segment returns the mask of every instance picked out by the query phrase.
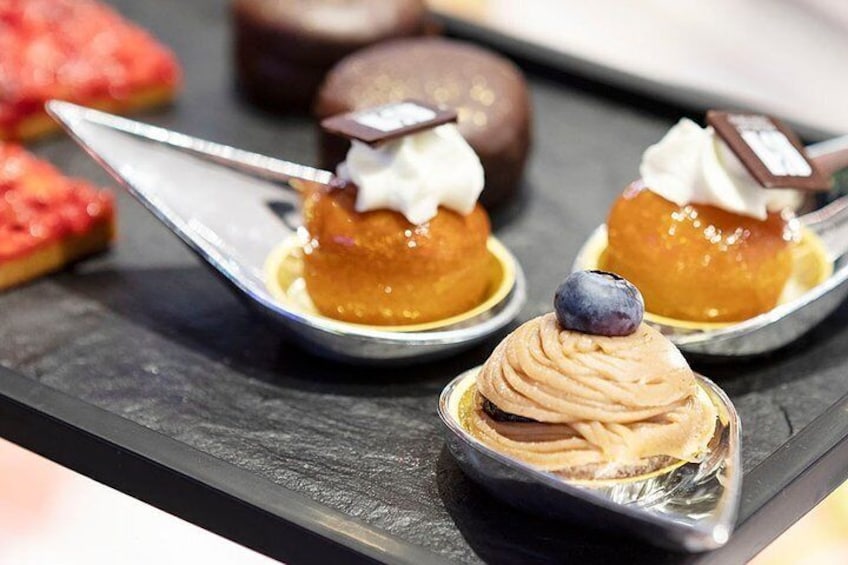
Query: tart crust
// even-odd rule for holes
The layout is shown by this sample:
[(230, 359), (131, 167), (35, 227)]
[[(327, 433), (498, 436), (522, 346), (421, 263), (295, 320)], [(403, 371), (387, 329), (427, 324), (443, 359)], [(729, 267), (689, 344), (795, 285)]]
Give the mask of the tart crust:
[[(136, 112), (146, 109), (168, 104), (176, 97), (177, 86), (157, 86), (144, 89), (126, 98), (120, 99), (100, 99), (96, 101), (77, 101), (88, 107), (104, 111), (123, 114)], [(0, 141), (28, 141), (57, 132), (62, 128), (44, 109), (36, 113), (31, 114), (12, 125), (5, 127), (0, 127)]]
[(42, 275), (58, 270), (66, 265), (107, 248), (115, 233), (115, 207), (113, 197), (106, 191), (102, 191), (85, 181), (66, 177), (48, 162), (29, 153), (19, 145), (0, 142), (0, 290), (19, 285)]
[(44, 111), (44, 104), (52, 98), (121, 113), (157, 105), (172, 99), (181, 81), (181, 71), (174, 54), (151, 34), (99, 0), (13, 0), (0, 3), (0, 38), (5, 51), (2, 65), (3, 85), (0, 97), (0, 140), (29, 140), (56, 130), (57, 126)]
[(114, 216), (95, 221), (86, 233), (78, 234), (70, 234), (58, 240), (49, 241), (23, 256), (0, 262), (0, 291), (23, 284), (46, 274), (60, 270), (66, 266), (79, 260), (107, 249), (115, 233), (115, 225)]

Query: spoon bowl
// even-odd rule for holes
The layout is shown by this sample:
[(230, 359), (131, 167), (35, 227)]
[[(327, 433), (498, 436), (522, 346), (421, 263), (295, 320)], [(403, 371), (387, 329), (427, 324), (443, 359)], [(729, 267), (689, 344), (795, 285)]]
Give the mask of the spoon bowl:
[(554, 473), (538, 470), (527, 464), (492, 449), (475, 437), (463, 422), (473, 407), (472, 398), (479, 366), (462, 374), (446, 386), (441, 395), (438, 410), (444, 429), (446, 445), (464, 472), (493, 495), (510, 504), (553, 519), (566, 520), (594, 527), (626, 532), (656, 544), (676, 550), (701, 551), (717, 548), (725, 543), (733, 530), (740, 492), (741, 472), (739, 449), (740, 422), (732, 403), (720, 388), (704, 377), (697, 376), (698, 385), (718, 409), (719, 420), (707, 454), (701, 461), (689, 463), (683, 462), (646, 474), (617, 480), (583, 481), (568, 480)]
[(505, 327), (517, 316), (525, 301), (525, 279), (518, 261), (493, 237), (489, 247), (501, 273), (485, 303), (462, 316), (424, 327), (402, 329), (354, 324), (335, 320), (303, 308), (275, 293), (276, 277), (269, 286), (267, 261), (281, 242), (290, 241), (297, 231), (295, 216), (300, 203), (295, 181), (329, 183), (334, 176), (329, 172), (222, 145), (65, 102), (51, 100), (46, 107), (80, 145), (156, 217), (177, 235), (202, 261), (220, 275), (249, 306), (264, 315), (309, 350), (326, 357), (358, 363), (395, 363), (447, 356), (475, 344)]
[[(802, 238), (795, 250), (793, 272), (778, 305), (770, 311), (740, 322), (716, 323), (672, 319), (646, 312), (645, 321), (655, 327), (681, 349), (687, 353), (717, 358), (734, 358), (760, 355), (781, 348), (802, 336), (832, 313), (848, 294), (848, 196), (841, 196), (824, 207), (799, 217), (802, 228)], [(579, 251), (571, 270), (598, 269), (607, 245), (606, 225), (602, 225), (595, 229)], [(848, 136), (809, 146), (807, 150), (811, 157), (828, 163), (831, 172), (846, 165), (848, 153)]]

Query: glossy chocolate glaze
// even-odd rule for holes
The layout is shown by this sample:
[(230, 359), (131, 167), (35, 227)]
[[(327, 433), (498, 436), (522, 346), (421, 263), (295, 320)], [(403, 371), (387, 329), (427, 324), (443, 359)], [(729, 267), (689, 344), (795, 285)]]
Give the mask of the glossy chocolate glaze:
[(236, 72), (241, 91), (251, 100), (269, 109), (284, 111), (308, 110), (314, 94), (326, 72), (334, 63), (353, 51), (379, 41), (421, 33), (425, 26), (426, 14), (422, 0), (396, 0), (389, 2), (382, 0), (235, 0), (231, 2)]
[[(486, 187), (481, 198), (483, 204), (489, 206), (499, 203), (515, 192), (519, 185), (531, 142), (531, 102), (523, 75), (515, 65), (495, 53), (468, 43), (440, 38), (413, 38), (386, 42), (360, 51), (343, 59), (329, 73), (317, 96), (315, 110), (318, 119), (371, 106), (409, 99), (455, 108), (459, 113), (458, 128), (479, 155), (486, 173)], [(321, 165), (332, 169), (344, 158), (348, 145), (347, 141), (325, 133), (321, 133)]]

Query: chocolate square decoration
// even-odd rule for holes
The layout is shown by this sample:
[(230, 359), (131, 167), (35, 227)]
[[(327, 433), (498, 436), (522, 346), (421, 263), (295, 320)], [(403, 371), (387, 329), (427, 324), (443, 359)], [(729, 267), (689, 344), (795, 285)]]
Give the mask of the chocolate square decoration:
[(789, 128), (778, 119), (766, 115), (717, 111), (712, 110), (707, 113), (707, 121), (726, 143), (752, 176), (765, 188), (789, 188), (813, 191), (822, 191), (830, 189), (831, 182), (806, 155), (804, 149), (799, 140)]
[(321, 127), (327, 132), (351, 139), (357, 140), (370, 144), (375, 144), (458, 120), (455, 110), (440, 109), (415, 100), (407, 100), (402, 102), (394, 103), (352, 112), (327, 118), (321, 122)]

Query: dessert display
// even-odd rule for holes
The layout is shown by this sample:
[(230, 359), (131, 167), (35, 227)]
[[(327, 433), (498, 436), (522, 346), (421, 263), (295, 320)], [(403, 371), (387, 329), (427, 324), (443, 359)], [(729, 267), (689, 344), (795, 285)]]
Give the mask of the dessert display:
[[(531, 140), (531, 104), (527, 86), (520, 70), (511, 62), (492, 52), (468, 43), (440, 38), (413, 38), (382, 43), (359, 51), (340, 61), (328, 74), (317, 95), (315, 113), (319, 119), (382, 104), (410, 99), (458, 109), (458, 129), (481, 159), (486, 176), (486, 186), (480, 200), (486, 207), (501, 202), (516, 191), (521, 179)], [(324, 133), (320, 137), (321, 163), (326, 168), (335, 167), (345, 156), (348, 146), (346, 140)]]
[(770, 310), (794, 292), (792, 283), (800, 262), (806, 266), (802, 275), (813, 286), (830, 274), (822, 247), (808, 230), (802, 230), (788, 204), (796, 189), (811, 190), (826, 189), (829, 184), (806, 157), (796, 138), (777, 121), (767, 117), (713, 112), (707, 116), (711, 124), (705, 129), (684, 118), (658, 143), (646, 150), (640, 168), (641, 179), (629, 185), (612, 207), (607, 220), (607, 245), (598, 262), (599, 267), (622, 274), (640, 288), (650, 314), (676, 320), (711, 323), (739, 322)]
[(320, 314), (344, 321), (384, 326), (415, 324), (448, 318), (472, 308), (484, 300), (491, 280), (487, 244), (491, 230), (487, 214), (476, 201), (484, 186), (484, 173), (478, 158), (454, 125), (456, 114), (413, 102), (404, 102), (331, 118), (323, 126), (353, 141), (346, 160), (338, 168), (339, 183), (332, 186), (314, 185), (305, 191), (303, 199), (304, 226), (309, 235), (304, 250), (304, 279), (309, 296)]
[(426, 9), (422, 0), (293, 0), (235, 0), (231, 3), (235, 48), (235, 60), (238, 79), (243, 92), (253, 101), (267, 108), (280, 111), (300, 111), (309, 109), (316, 91), (330, 67), (345, 56), (356, 50), (383, 40), (421, 34), (427, 25)]
[[(456, 121), (440, 117), (441, 111), (412, 102), (347, 114), (347, 125), (325, 121), (325, 129), (351, 144), (332, 184), (301, 184), (297, 196), (284, 185), (304, 144), (300, 122), (270, 127), (222, 93), (207, 92), (186, 116), (181, 107), (170, 127), (196, 128), (194, 135), (224, 138), (276, 156), (272, 158), (134, 122), (111, 120), (98, 113), (67, 109), (66, 125), (80, 144), (139, 200), (132, 228), (140, 257), (124, 256), (105, 277), (83, 277), (59, 292), (47, 292), (38, 311), (26, 312), (38, 292), (8, 293), (14, 325), (30, 330), (42, 320), (65, 322), (44, 344), (60, 347), (59, 355), (45, 356), (36, 339), (21, 355), (6, 357), (42, 379), (109, 402), (109, 409), (152, 405), (166, 433), (183, 421), (178, 406), (206, 431), (201, 447), (215, 447), (218, 439), (246, 452), (247, 470), (306, 477), (292, 487), (318, 500), (343, 498), (338, 525), (363, 514), (369, 521), (364, 533), (379, 541), (384, 526), (413, 523), (404, 534), (413, 544), (435, 531), (439, 537), (427, 546), (436, 557), (466, 559), (531, 556), (552, 559), (598, 552), (621, 541), (619, 535), (597, 536), (583, 529), (604, 521), (610, 508), (633, 522), (648, 506), (697, 518), (676, 521), (680, 528), (696, 526), (717, 545), (727, 539), (735, 523), (731, 507), (700, 482), (705, 475), (732, 492), (732, 460), (716, 448), (733, 441), (727, 410), (667, 338), (644, 321), (644, 301), (635, 286), (608, 272), (579, 272), (565, 281), (554, 297), (554, 311), (524, 323), (500, 343), (462, 392), (459, 415), (467, 451), (490, 456), (452, 461), (433, 437), (434, 370), (463, 363), (460, 359), (405, 371), (368, 370), (372, 363), (427, 363), (453, 346), (452, 335), (490, 332), (489, 315), (437, 331), (402, 332), (395, 327), (448, 319), (481, 304), (490, 291), (491, 227), (478, 201), (485, 190), (485, 168)], [(744, 364), (732, 387), (747, 400), (745, 418), (752, 447), (744, 453), (748, 469), (764, 460), (785, 461), (787, 453), (769, 456), (826, 408), (821, 396), (839, 387), (838, 379), (804, 363), (818, 354), (839, 350), (838, 338), (826, 348), (815, 347), (788, 361)], [(543, 198), (554, 212), (521, 216), (507, 230), (524, 249), (546, 244), (554, 254), (535, 253), (535, 274), (566, 267), (555, 256), (574, 242), (576, 215), (591, 213), (598, 201), (560, 192)], [(547, 504), (546, 494), (557, 490), (583, 502), (601, 499), (600, 491), (613, 493), (574, 526), (543, 522), (506, 508), (459, 472), (482, 461), (493, 466), (491, 489)], [(291, 308), (269, 292), (265, 262), (272, 247), (286, 238), (298, 241), (298, 275), (315, 311)], [(767, 209), (765, 223), (773, 217), (780, 240), (749, 225), (722, 227), (718, 213), (707, 221), (716, 228), (773, 245), (768, 252), (733, 254), (747, 264), (795, 255), (805, 237), (792, 218)], [(629, 138), (638, 138), (650, 124), (621, 104), (614, 119)], [(610, 105), (557, 100), (553, 88), (545, 88), (546, 103), (596, 115)], [(713, 503), (731, 517), (714, 530), (699, 528)], [(761, 413), (795, 393), (818, 387), (816, 398)], [(623, 551), (670, 559), (687, 558), (621, 542)], [(780, 484), (756, 493), (764, 505), (794, 476), (783, 475)], [(525, 526), (503, 544), (489, 541), (523, 519)], [(648, 537), (659, 538), (666, 522), (644, 520)], [(59, 149), (67, 160), (82, 158), (67, 138)], [(233, 434), (221, 439), (219, 421), (234, 422)], [(826, 445), (795, 465), (803, 472)], [(93, 375), (91, 386), (73, 386), (77, 375)], [(715, 207), (736, 222), (756, 219)], [(419, 513), (411, 498), (432, 497)], [(821, 425), (786, 445), (803, 444)], [(280, 486), (269, 483), (263, 493), (278, 497)], [(246, 307), (223, 294), (228, 284)], [(300, 179), (323, 172), (302, 166)], [(557, 233), (550, 241), (531, 241), (544, 232)], [(94, 328), (97, 335), (80, 341), (78, 333)], [(357, 552), (363, 540), (341, 540)], [(558, 185), (574, 186), (580, 170)], [(748, 504), (744, 520), (763, 505)], [(634, 230), (630, 235), (644, 246), (647, 238)], [(703, 230), (687, 232), (690, 239), (709, 235)], [(672, 258), (664, 255), (654, 264), (660, 269)], [(696, 204), (704, 221), (709, 204)], [(369, 490), (369, 480), (386, 484)]]
[(21, 284), (44, 274), (58, 270), (68, 264), (107, 248), (114, 234), (114, 207), (112, 197), (83, 181), (66, 178), (49, 164), (29, 154), (19, 146), (0, 142), (0, 290)]
[(313, 352), (337, 360), (365, 363), (434, 359), (474, 345), (513, 321), (526, 300), (525, 282), (520, 265), (506, 248), (490, 235), (487, 216), (475, 203), (483, 184), (482, 166), (454, 126), (455, 113), (406, 102), (328, 121), (326, 126), (342, 133), (347, 119), (348, 135), (360, 140), (339, 179), (331, 173), (293, 162), (263, 156), (68, 103), (49, 103), (49, 111), (82, 147), (155, 216), (225, 280), (246, 303)]
[(475, 384), (467, 390), (459, 420), (468, 433), (494, 451), (569, 480), (586, 481), (628, 479), (703, 459), (717, 427), (718, 409), (674, 345), (654, 329), (642, 322), (643, 302), (637, 288), (617, 275), (599, 271), (578, 271), (569, 276), (558, 289), (555, 298), (555, 312), (528, 321), (503, 340), (476, 375)]
[(615, 273), (594, 270), (572, 272), (555, 291), (553, 312), (531, 319), (512, 332), (496, 347), (484, 365), (466, 371), (449, 383), (440, 394), (438, 412), (445, 429), (446, 446), (464, 473), (496, 498), (544, 517), (635, 535), (653, 544), (690, 552), (713, 549), (726, 543), (734, 526), (741, 487), (739, 418), (728, 396), (711, 381), (693, 372), (678, 349), (665, 336), (643, 321), (645, 303), (635, 286)]
[(180, 80), (180, 71), (172, 53), (139, 27), (126, 21), (112, 9), (92, 0), (0, 0), (0, 139), (27, 140), (55, 130), (59, 126), (44, 112), (44, 103), (50, 99), (59, 99), (118, 112), (127, 112), (171, 101)]

